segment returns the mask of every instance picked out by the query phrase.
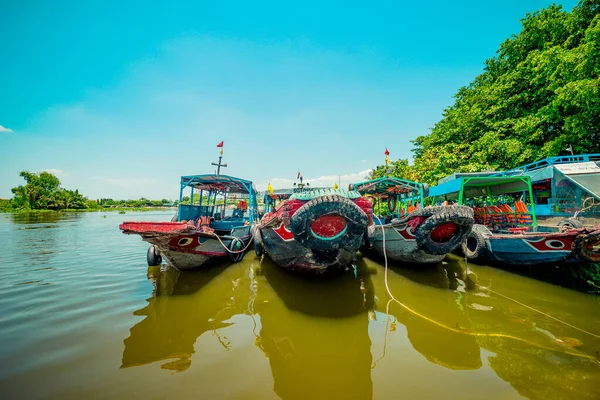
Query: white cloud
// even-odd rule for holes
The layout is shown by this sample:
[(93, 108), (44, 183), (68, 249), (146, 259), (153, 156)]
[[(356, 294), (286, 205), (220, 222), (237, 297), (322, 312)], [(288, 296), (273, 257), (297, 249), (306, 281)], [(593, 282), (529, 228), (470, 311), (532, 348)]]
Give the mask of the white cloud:
[(69, 176), (70, 174), (71, 173), (58, 169), (45, 169), (44, 172), (47, 172), (52, 174), (58, 177), (63, 176)]
[(14, 131), (12, 129), (6, 128), (0, 125), (0, 133), (13, 133)]
[[(334, 183), (339, 183), (340, 188), (346, 189), (350, 183), (354, 183), (366, 180), (368, 175), (373, 169), (367, 169), (356, 173), (340, 175), (326, 175), (315, 178), (305, 178), (303, 181), (313, 187), (333, 187)], [(281, 189), (292, 188), (294, 183), (296, 180), (284, 178), (272, 178), (268, 183), (260, 183), (256, 184), (257, 190), (262, 191), (266, 190), (269, 183), (270, 183), (274, 189)]]

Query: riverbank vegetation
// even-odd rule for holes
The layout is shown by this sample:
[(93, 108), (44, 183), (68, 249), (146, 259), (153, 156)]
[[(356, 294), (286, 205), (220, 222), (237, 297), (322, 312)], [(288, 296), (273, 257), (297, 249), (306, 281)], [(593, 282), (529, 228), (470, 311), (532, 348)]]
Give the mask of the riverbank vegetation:
[[(456, 93), (454, 104), (444, 110), (443, 117), (432, 129), (430, 134), (418, 137), (413, 141), (414, 165), (409, 165), (408, 160), (400, 160), (390, 163), (391, 176), (434, 184), (441, 178), (455, 172), (467, 172), (508, 169), (546, 157), (568, 154), (567, 148), (571, 147), (574, 153), (600, 153), (600, 0), (585, 0), (580, 2), (569, 12), (556, 5), (528, 14), (521, 20), (522, 31), (504, 41), (496, 52), (496, 56), (485, 61), (484, 72)], [(373, 178), (385, 175), (385, 166), (378, 166), (372, 173)]]
[(142, 198), (138, 200), (118, 200), (108, 199), (90, 200), (79, 192), (62, 188), (60, 181), (56, 176), (48, 172), (32, 173), (28, 171), (22, 171), (19, 175), (25, 180), (25, 184), (11, 189), (13, 195), (13, 199), (0, 199), (0, 212), (63, 211), (110, 211), (166, 209), (178, 204), (168, 199), (152, 200)]

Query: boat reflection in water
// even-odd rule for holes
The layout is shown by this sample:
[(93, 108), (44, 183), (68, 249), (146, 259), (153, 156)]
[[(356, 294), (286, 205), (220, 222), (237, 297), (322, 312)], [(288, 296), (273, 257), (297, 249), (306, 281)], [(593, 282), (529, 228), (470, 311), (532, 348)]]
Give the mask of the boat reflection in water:
[[(406, 328), (408, 338), (413, 348), (431, 362), (453, 370), (475, 370), (482, 367), (479, 344), (474, 336), (464, 334), (471, 326), (465, 311), (464, 270), (455, 264), (440, 263), (430, 270), (416, 269), (394, 269), (389, 271), (389, 287), (393, 294), (414, 313), (392, 301), (389, 312)], [(378, 292), (386, 292), (385, 287), (378, 288)], [(380, 310), (385, 312), (384, 305), (380, 305)], [(400, 280), (396, 274), (401, 275)]]
[(256, 262), (249, 268), (240, 268), (240, 265), (218, 267), (206, 270), (181, 272), (174, 270), (149, 269), (149, 277), (156, 288), (146, 307), (133, 314), (146, 317), (130, 329), (130, 335), (125, 341), (121, 369), (163, 361), (160, 368), (183, 372), (191, 366), (196, 341), (204, 332), (210, 332), (216, 336), (225, 350), (240, 348), (247, 339), (232, 343), (218, 331), (233, 324), (232, 320), (235, 315), (246, 314), (253, 318), (257, 326), (250, 332), (246, 329), (243, 336), (255, 335), (254, 344), (268, 359), (273, 379), (273, 389), (282, 399), (327, 398), (353, 398), (370, 399), (372, 395), (370, 341), (368, 332), (369, 314), (373, 315), (374, 300), (373, 285), (364, 263), (343, 273), (320, 279), (303, 279), (292, 275), (265, 258), (261, 267)]
[[(483, 398), (491, 391), (498, 391), (496, 398), (513, 398), (520, 395), (532, 399), (553, 398), (587, 400), (600, 398), (600, 362), (597, 358), (600, 350), (598, 303), (594, 297), (488, 267), (470, 265), (468, 276), (464, 260), (452, 256), (432, 269), (389, 268), (388, 287), (401, 304), (388, 301), (383, 268), (372, 261), (360, 258), (356, 268), (330, 278), (307, 279), (290, 274), (265, 258), (260, 266), (258, 260), (188, 272), (149, 270), (149, 277), (156, 289), (146, 306), (133, 314), (145, 317), (132, 327), (122, 355), (122, 368), (155, 363), (163, 369), (177, 372), (184, 371), (187, 384), (211, 391), (212, 397), (239, 397), (268, 398), (273, 392), (282, 399), (358, 398), (367, 399), (379, 396), (392, 398), (401, 392), (412, 398), (430, 398), (461, 391), (469, 398)], [(179, 387), (181, 380), (165, 380), (165, 384)], [(571, 327), (547, 315), (566, 321)]]
[[(389, 285), (393, 294), (403, 305), (394, 302), (390, 304), (389, 313), (405, 326), (412, 346), (429, 361), (450, 369), (478, 369), (482, 367), (482, 358), (487, 359), (485, 363), (502, 379), (509, 383), (521, 395), (531, 399), (600, 399), (600, 365), (599, 358), (600, 343), (598, 321), (593, 308), (578, 309), (577, 305), (591, 299), (587, 295), (569, 291), (568, 296), (582, 297), (575, 304), (564, 301), (564, 296), (557, 296), (556, 287), (536, 280), (516, 279), (509, 273), (486, 267), (477, 267), (468, 273), (464, 260), (450, 256), (445, 263), (429, 271), (389, 269)], [(538, 312), (534, 308), (568, 322), (577, 314), (577, 326), (589, 333), (580, 331)], [(385, 291), (385, 287), (376, 285), (375, 292)], [(503, 292), (489, 291), (484, 288), (493, 288)]]
[(206, 332), (213, 331), (231, 325), (225, 321), (238, 312), (232, 301), (227, 301), (227, 292), (210, 302), (190, 302), (190, 296), (203, 288), (227, 267), (221, 265), (203, 270), (182, 272), (171, 268), (162, 272), (158, 266), (148, 268), (148, 277), (154, 285), (153, 296), (148, 300), (148, 305), (133, 314), (146, 317), (130, 329), (130, 336), (124, 340), (124, 349), (121, 368), (136, 366), (162, 361), (161, 368), (176, 371), (183, 371), (190, 367), (195, 342), (199, 336)]
[[(283, 399), (347, 398), (372, 399), (371, 363), (371, 343), (368, 332), (369, 315), (374, 315), (374, 293), (371, 278), (364, 262), (359, 262), (357, 267), (338, 276), (315, 280), (306, 280), (290, 274), (270, 262), (263, 263), (262, 271), (272, 291), (259, 289), (255, 310), (260, 316), (261, 324), (260, 337), (256, 344), (268, 358), (273, 376), (275, 393)], [(280, 319), (286, 315), (285, 323)]]

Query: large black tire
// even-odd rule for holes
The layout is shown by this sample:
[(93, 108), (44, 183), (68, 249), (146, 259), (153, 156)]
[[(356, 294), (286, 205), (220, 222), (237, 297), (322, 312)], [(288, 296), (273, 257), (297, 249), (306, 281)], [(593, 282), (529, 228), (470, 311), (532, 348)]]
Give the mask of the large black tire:
[(229, 251), (235, 251), (238, 253), (234, 253), (228, 252), (228, 255), (231, 262), (236, 263), (241, 261), (244, 257), (245, 253), (243, 252), (237, 252), (244, 248), (244, 244), (242, 240), (238, 238), (233, 238), (230, 243), (228, 247)]
[(262, 244), (258, 242), (254, 242), (254, 247), (255, 253), (257, 257), (261, 257), (263, 254), (263, 248)]
[[(351, 250), (355, 250), (359, 248), (361, 244), (363, 236), (366, 232), (368, 222), (368, 218), (365, 212), (351, 200), (338, 195), (324, 195), (311, 200), (298, 209), (291, 218), (290, 229), (293, 234), (296, 241), (308, 248), (315, 250), (335, 250), (341, 248)], [(316, 219), (325, 215), (337, 215), (345, 218), (347, 226), (345, 234), (338, 237), (326, 240), (319, 239), (312, 234), (311, 225)]]
[(162, 262), (162, 258), (158, 250), (154, 245), (150, 245), (147, 252), (147, 260), (148, 266), (153, 266), (160, 265)]
[(445, 210), (453, 210), (461, 206), (432, 206), (430, 207), (420, 208), (415, 210), (409, 214), (408, 214), (403, 218), (397, 221), (401, 223), (415, 217), (430, 217), (441, 212)]
[(478, 260), (482, 259), (486, 248), (485, 238), (484, 238), (483, 234), (473, 229), (467, 236), (465, 240), (462, 242), (461, 247), (463, 253), (468, 260)]
[(596, 251), (590, 251), (588, 245), (592, 245), (591, 248), (595, 245), (600, 245), (600, 230), (585, 234), (586, 235), (581, 235), (574, 241), (572, 249), (573, 253), (578, 260), (585, 262), (600, 263), (600, 252)]
[(257, 257), (261, 257), (264, 253), (263, 249), (262, 238), (261, 232), (257, 225), (254, 225), (251, 229), (254, 245), (254, 247), (255, 253)]
[(581, 228), (584, 226), (582, 222), (573, 217), (572, 217), (560, 221), (557, 226), (561, 228), (566, 228), (570, 229), (575, 228)]
[[(452, 251), (460, 245), (472, 229), (474, 221), (472, 209), (462, 206), (442, 206), (438, 207), (431, 207), (430, 210), (438, 211), (426, 219), (416, 230), (416, 242), (420, 250), (432, 255), (443, 255)], [(453, 223), (457, 225), (457, 230), (450, 240), (443, 242), (437, 242), (432, 239), (431, 235), (435, 228), (446, 223)]]

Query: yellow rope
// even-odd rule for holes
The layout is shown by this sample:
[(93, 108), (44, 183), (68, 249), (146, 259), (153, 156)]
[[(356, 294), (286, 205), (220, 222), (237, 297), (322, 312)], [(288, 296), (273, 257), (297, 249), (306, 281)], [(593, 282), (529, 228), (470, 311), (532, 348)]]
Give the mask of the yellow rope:
[[(497, 337), (511, 339), (529, 344), (529, 345), (550, 351), (557, 351), (574, 356), (587, 359), (595, 363), (600, 365), (600, 361), (594, 357), (576, 350), (569, 351), (563, 348), (555, 349), (547, 347), (525, 339), (510, 335), (499, 333), (480, 333), (454, 328), (443, 324), (412, 309), (395, 298), (390, 289), (388, 283), (388, 265), (387, 256), (385, 248), (385, 232), (380, 220), (375, 214), (374, 217), (379, 221), (382, 230), (384, 263), (384, 281), (387, 292), (392, 300), (414, 315), (419, 317), (435, 325), (453, 332), (460, 333), (472, 336), (485, 337)], [(572, 326), (555, 318), (552, 318), (567, 325)], [(589, 333), (581, 329), (578, 329), (584, 332)], [(386, 324), (386, 333), (387, 331), (387, 322)], [(504, 297), (511, 299), (506, 296), (502, 295)]]
[(524, 307), (547, 317), (572, 328), (579, 331), (587, 334), (600, 339), (600, 335), (598, 335), (578, 327), (568, 323), (553, 316), (522, 303), (514, 299), (483, 286), (478, 285), (477, 283), (473, 282), (473, 283), (480, 288), (490, 292), (506, 299), (514, 302)]

